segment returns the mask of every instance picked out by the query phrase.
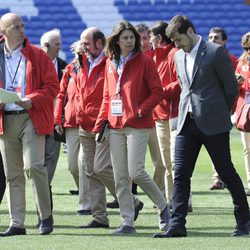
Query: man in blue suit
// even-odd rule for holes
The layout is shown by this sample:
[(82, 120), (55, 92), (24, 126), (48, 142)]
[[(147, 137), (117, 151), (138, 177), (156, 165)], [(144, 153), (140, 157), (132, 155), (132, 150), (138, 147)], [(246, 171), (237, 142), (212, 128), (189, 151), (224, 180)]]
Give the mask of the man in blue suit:
[(197, 35), (193, 23), (185, 16), (178, 15), (173, 18), (166, 29), (166, 33), (180, 50), (175, 55), (175, 60), (176, 68), (181, 87), (177, 133), (175, 152), (175, 175), (173, 195), (173, 212), (170, 220), (168, 229), (163, 234), (156, 234), (153, 236), (157, 238), (174, 237), (183, 237), (187, 236), (186, 227), (186, 217), (188, 210), (188, 201), (190, 190), (190, 181), (198, 155), (202, 145), (206, 148), (218, 173), (230, 192), (233, 200), (234, 208), (234, 213), (236, 220), (236, 226), (231, 236), (241, 236), (249, 234), (250, 221), (249, 208), (241, 179), (235, 169), (231, 160), (229, 138), (232, 125), (230, 119), (230, 114), (233, 104), (238, 93), (238, 85), (235, 77), (232, 63), (227, 51), (224, 47), (203, 40), (201, 36)]

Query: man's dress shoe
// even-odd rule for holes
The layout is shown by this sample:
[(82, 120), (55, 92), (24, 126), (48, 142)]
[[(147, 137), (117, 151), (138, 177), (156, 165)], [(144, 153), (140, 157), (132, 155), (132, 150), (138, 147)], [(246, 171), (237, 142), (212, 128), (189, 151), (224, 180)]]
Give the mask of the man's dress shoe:
[(250, 219), (246, 224), (240, 225), (236, 225), (235, 229), (231, 235), (231, 236), (235, 237), (236, 236), (242, 236), (249, 235), (250, 229)]
[(109, 208), (114, 209), (115, 208), (119, 208), (119, 204), (117, 200), (114, 199), (112, 202), (107, 202), (106, 206)]
[(163, 238), (180, 237), (186, 237), (187, 235), (186, 229), (182, 229), (170, 227), (171, 228), (169, 228), (163, 233), (154, 234), (153, 237), (154, 238)]
[(135, 209), (134, 217), (134, 221), (136, 221), (138, 217), (139, 213), (142, 209), (144, 205), (144, 203), (140, 201), (136, 207), (135, 205), (134, 211)]
[(47, 219), (43, 220), (41, 220), (41, 223), (39, 227), (39, 231), (40, 235), (45, 235), (50, 234), (53, 230), (53, 218), (51, 214)]
[(109, 225), (107, 224), (100, 223), (94, 220), (93, 221), (88, 224), (89, 225), (83, 226), (78, 227), (80, 228), (109, 228)]
[(0, 237), (14, 236), (17, 235), (26, 235), (26, 229), (24, 228), (18, 228), (11, 226), (5, 231), (6, 232), (0, 233)]

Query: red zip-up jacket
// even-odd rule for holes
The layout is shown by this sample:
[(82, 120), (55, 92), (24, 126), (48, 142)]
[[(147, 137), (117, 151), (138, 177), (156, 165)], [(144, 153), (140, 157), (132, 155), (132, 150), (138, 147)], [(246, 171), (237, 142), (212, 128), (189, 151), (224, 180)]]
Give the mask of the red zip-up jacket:
[[(35, 128), (37, 133), (43, 135), (51, 134), (54, 130), (54, 121), (53, 117), (54, 105), (54, 100), (59, 90), (59, 84), (57, 74), (55, 70), (54, 66), (51, 60), (45, 52), (41, 49), (36, 46), (30, 44), (29, 40), (25, 38), (21, 51), (24, 56), (26, 60), (26, 90), (25, 97), (30, 98), (32, 104), (32, 108), (28, 110), (29, 115)], [(3, 108), (0, 112), (0, 134), (4, 134), (3, 121)], [(0, 46), (0, 57), (4, 52), (3, 48), (4, 44), (2, 39)], [(0, 87), (3, 87), (3, 82), (0, 82)]]
[[(56, 101), (54, 116), (54, 121), (55, 125), (63, 125), (63, 127), (68, 128), (78, 128), (79, 126), (76, 121), (76, 107), (77, 85), (77, 79), (78, 81), (77, 73), (74, 71), (75, 63), (70, 63), (72, 64), (67, 65), (63, 74), (60, 84), (60, 90), (58, 95)], [(62, 120), (63, 116), (64, 114), (64, 121)]]
[[(164, 89), (167, 97), (160, 101), (160, 103), (154, 108), (153, 115), (154, 120), (168, 120), (178, 116), (178, 110), (180, 90), (179, 85), (177, 81), (177, 74), (175, 68), (174, 62), (174, 58), (175, 52), (179, 50), (173, 44), (169, 44), (162, 47), (149, 52), (148, 55), (152, 57), (154, 60), (161, 80), (162, 86)], [(171, 86), (176, 85), (173, 89), (168, 87), (171, 83)]]
[[(114, 62), (108, 59), (106, 63), (105, 78), (102, 106), (94, 129), (95, 132), (99, 132), (103, 120), (108, 118), (109, 124), (109, 128), (117, 129), (126, 127), (139, 128), (150, 128), (154, 127), (154, 122), (152, 118), (152, 110), (159, 102), (163, 96), (163, 91), (158, 73), (154, 61), (149, 57), (141, 52), (137, 52), (125, 65), (121, 77), (120, 94), (122, 102), (122, 116), (114, 116), (111, 114), (110, 105), (111, 99), (116, 96), (116, 91), (118, 76)], [(138, 111), (142, 114), (142, 118), (138, 118)]]
[(79, 70), (78, 92), (77, 105), (77, 121), (81, 127), (83, 129), (90, 132), (93, 130), (101, 105), (103, 96), (104, 76), (105, 66), (107, 57), (104, 56), (100, 62), (92, 70), (88, 77), (88, 59), (84, 54), (82, 58), (82, 63), (83, 67)]
[(238, 95), (234, 109), (237, 115), (238, 115), (242, 107), (245, 102), (245, 95), (246, 91), (249, 91), (250, 93), (250, 63), (244, 63), (241, 61), (239, 61), (236, 70), (236, 74), (239, 74), (243, 76), (244, 78), (245, 79), (243, 84), (239, 84), (239, 95)]

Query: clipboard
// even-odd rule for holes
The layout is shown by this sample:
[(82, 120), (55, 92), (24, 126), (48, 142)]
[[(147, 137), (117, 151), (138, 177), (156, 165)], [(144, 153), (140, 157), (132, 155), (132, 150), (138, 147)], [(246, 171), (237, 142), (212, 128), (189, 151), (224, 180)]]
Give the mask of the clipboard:
[(20, 101), (21, 101), (21, 100), (17, 93), (12, 92), (5, 90), (1, 88), (0, 89), (0, 102), (7, 103), (14, 103)]

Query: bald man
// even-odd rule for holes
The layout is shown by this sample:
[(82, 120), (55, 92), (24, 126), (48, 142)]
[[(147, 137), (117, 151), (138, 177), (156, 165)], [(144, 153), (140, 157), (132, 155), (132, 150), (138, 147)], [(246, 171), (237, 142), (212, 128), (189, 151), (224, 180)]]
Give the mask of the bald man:
[(0, 150), (2, 154), (7, 187), (7, 198), (11, 220), (9, 228), (4, 232), (0, 234), (0, 236), (26, 235), (26, 230), (24, 225), (25, 215), (25, 178), (24, 171), (27, 172), (32, 188), (33, 193), (41, 222), (39, 229), (41, 235), (50, 234), (53, 230), (53, 221), (49, 193), (49, 186), (46, 171), (44, 167), (45, 145), (45, 135), (52, 133), (54, 128), (53, 123), (53, 102), (59, 90), (59, 84), (54, 66), (49, 57), (40, 49), (30, 44), (29, 40), (24, 36), (24, 24), (22, 18), (13, 13), (7, 13), (0, 18), (0, 31), (4, 37), (0, 43), (0, 88), (16, 94), (19, 100), (13, 103), (8, 101), (0, 102)]
[[(95, 134), (93, 131), (102, 101), (103, 97), (104, 73), (106, 62), (106, 57), (103, 51), (106, 41), (104, 34), (97, 27), (90, 27), (83, 31), (81, 35), (81, 40), (84, 50), (84, 54), (82, 58), (82, 68), (79, 75), (80, 81), (79, 99), (77, 115), (77, 119), (80, 125), (80, 142), (82, 146), (84, 158), (87, 169), (87, 176), (89, 180), (90, 186), (91, 204), (93, 219), (87, 226), (81, 226), (81, 228), (109, 228), (109, 222), (106, 209), (106, 195), (105, 188), (106, 186), (116, 200), (115, 186), (112, 166), (110, 156), (109, 142), (108, 139), (101, 143), (95, 141)], [(144, 204), (134, 197), (135, 213), (135, 220), (137, 217)]]

